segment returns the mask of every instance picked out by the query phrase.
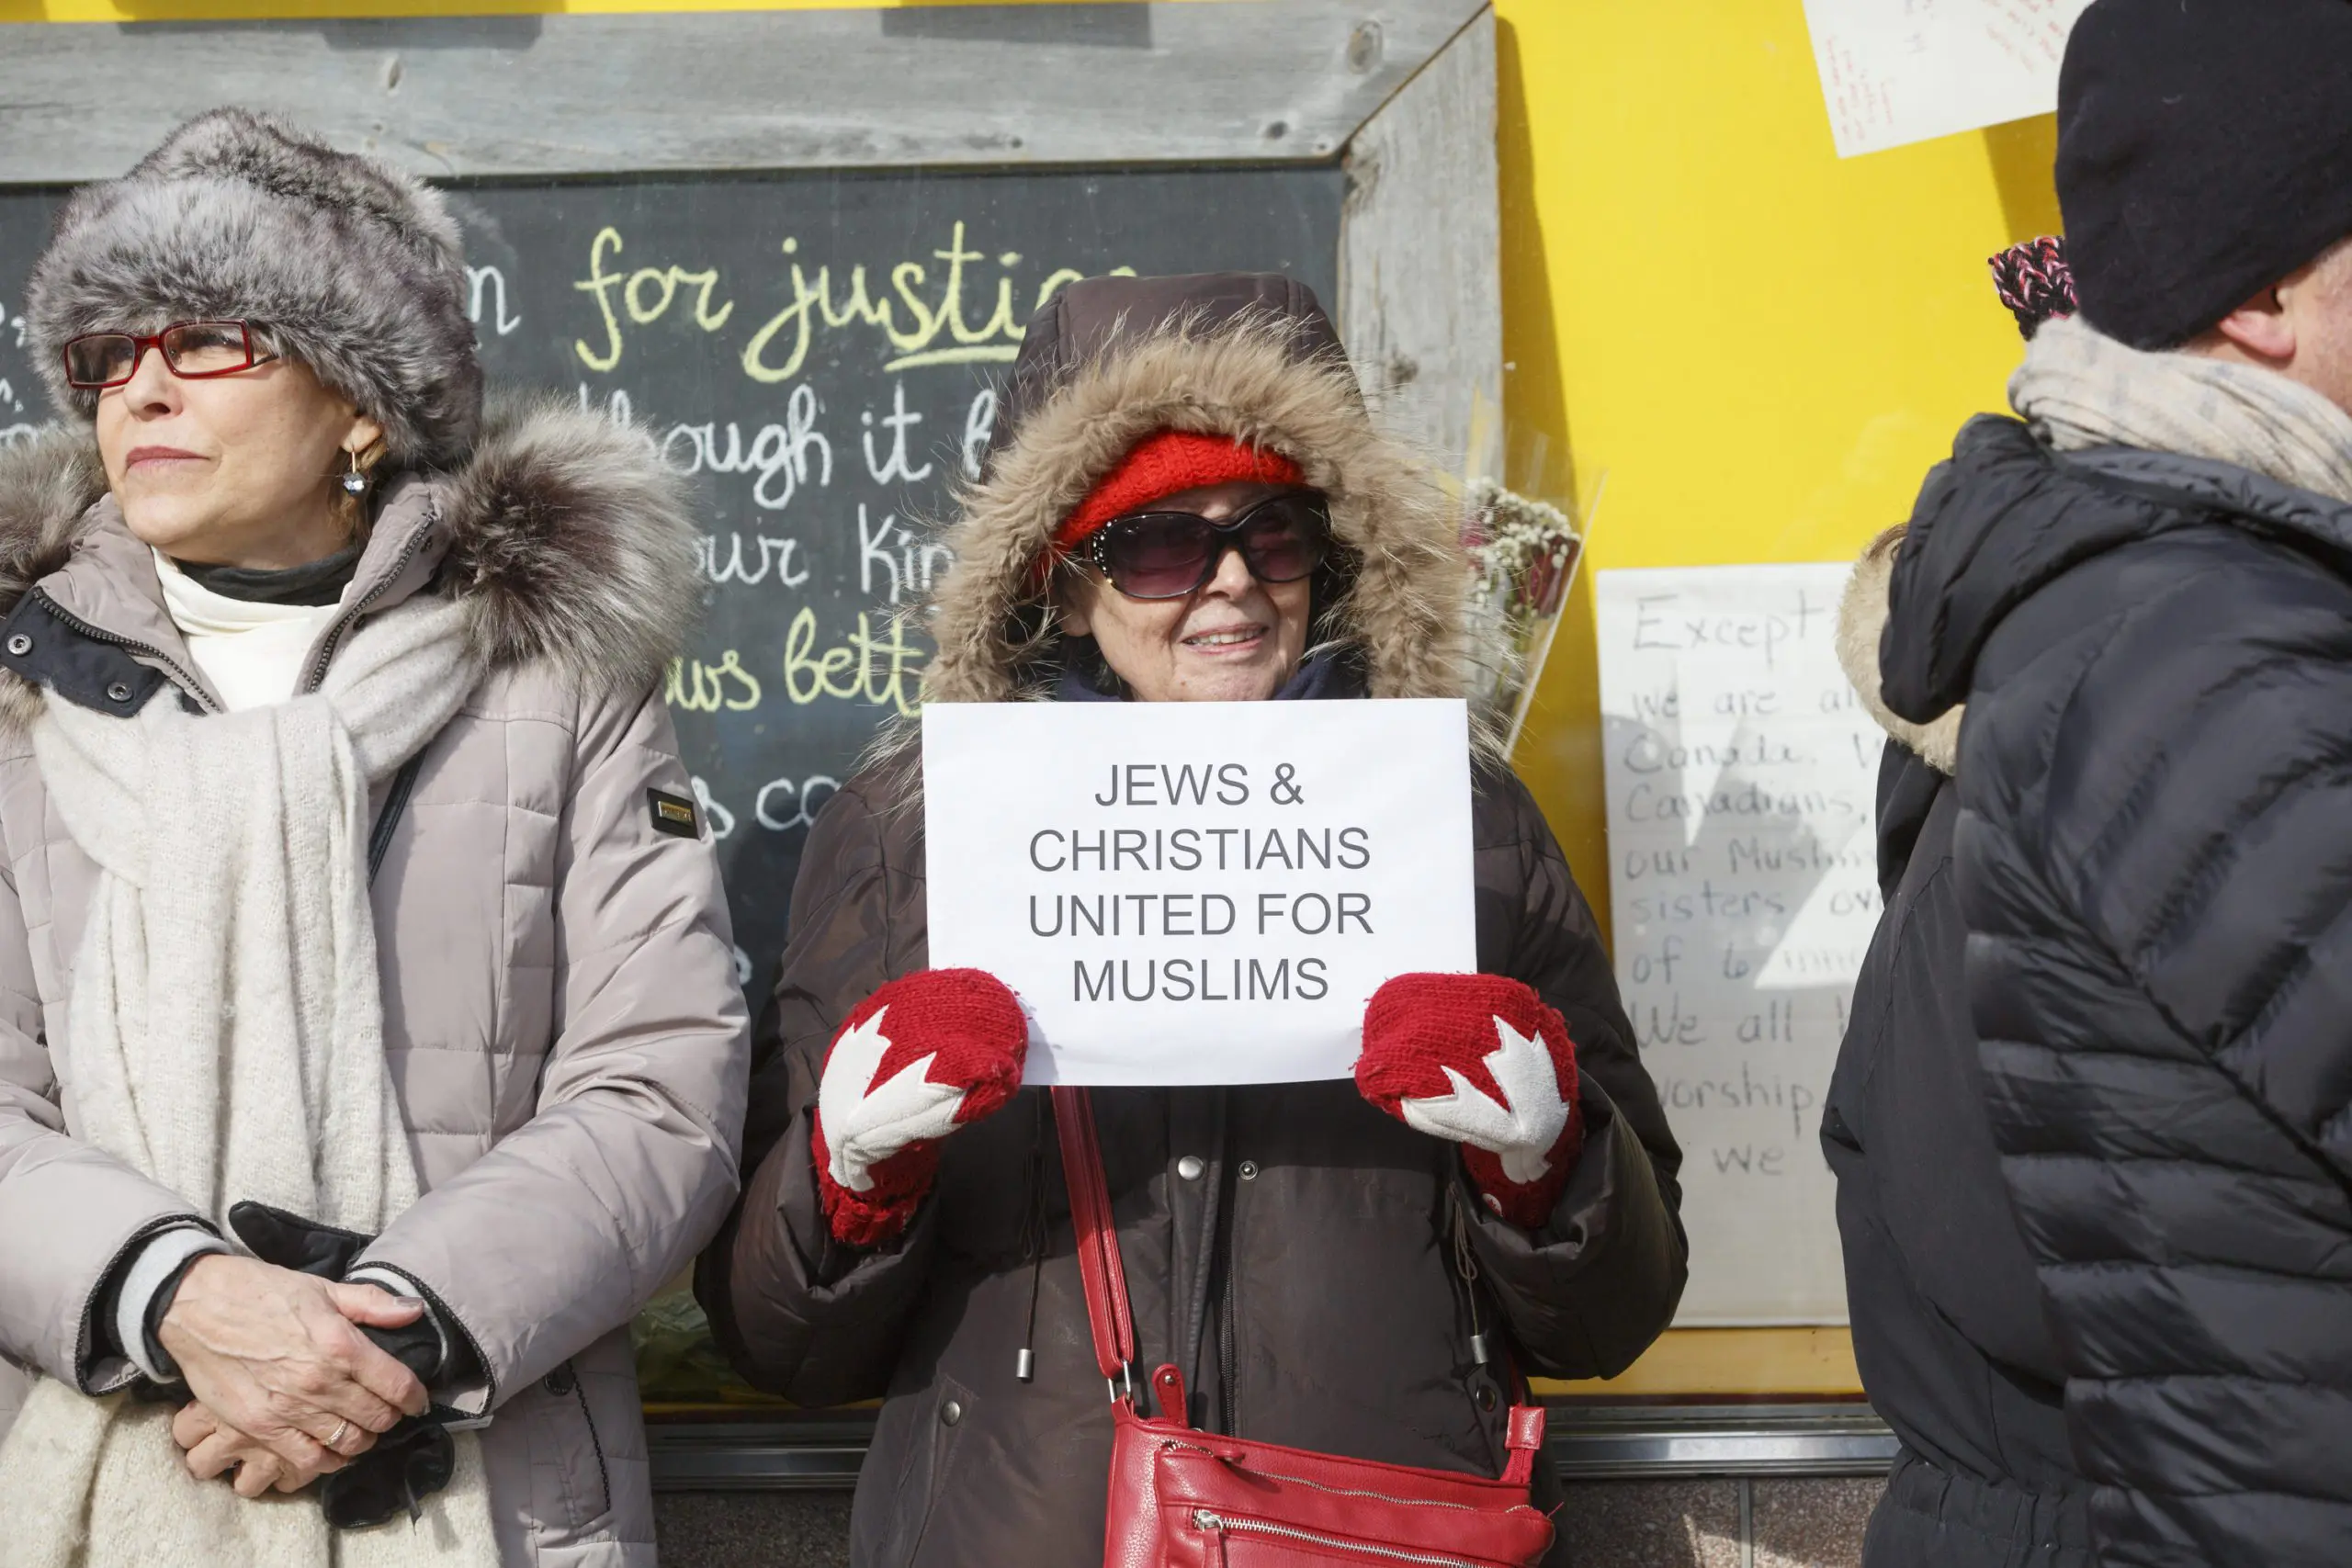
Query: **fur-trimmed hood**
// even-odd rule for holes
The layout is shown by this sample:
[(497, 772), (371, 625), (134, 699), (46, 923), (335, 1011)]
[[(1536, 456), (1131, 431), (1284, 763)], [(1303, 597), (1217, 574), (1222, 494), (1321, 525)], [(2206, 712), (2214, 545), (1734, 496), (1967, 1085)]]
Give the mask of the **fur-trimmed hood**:
[[(450, 470), (400, 475), (384, 485), (374, 534), (356, 581), (383, 581), (387, 603), (429, 580), (470, 608), (469, 632), (482, 664), (492, 670), (543, 660), (587, 690), (649, 685), (659, 678), (700, 610), (695, 531), (683, 481), (665, 467), (645, 434), (551, 397), (492, 396), (476, 446)], [(130, 598), (145, 557), (111, 504), (95, 443), (84, 430), (57, 428), (0, 451), (0, 615), (9, 615), (36, 585), (105, 630), (107, 607), (130, 616), (160, 615), (160, 604)]]
[(1197, 279), (1100, 279), (1071, 286), (1037, 321), (983, 479), (960, 495), (959, 517), (948, 538), (958, 562), (933, 598), (927, 627), (939, 650), (924, 676), (927, 702), (998, 702), (1039, 695), (1061, 667), (1060, 636), (1041, 607), (1038, 565), (1055, 531), (1082, 496), (1141, 439), (1163, 429), (1228, 435), (1290, 457), (1329, 498), (1334, 535), (1349, 555), (1349, 582), (1317, 628), (1320, 639), (1346, 645), (1363, 664), (1374, 697), (1456, 697), (1470, 689), (1463, 615), (1466, 579), (1456, 512), (1419, 455), (1378, 433), (1313, 296), (1284, 278), (1217, 276)]
[(1882, 695), (1879, 651), (1882, 635), (1889, 618), (1889, 596), (1895, 559), (1908, 525), (1900, 525), (1879, 535), (1859, 558), (1840, 604), (1836, 647), (1843, 671), (1876, 722), (1890, 735), (1947, 777), (1954, 773), (1962, 708), (1958, 705), (1925, 726), (1903, 719), (1889, 710)]

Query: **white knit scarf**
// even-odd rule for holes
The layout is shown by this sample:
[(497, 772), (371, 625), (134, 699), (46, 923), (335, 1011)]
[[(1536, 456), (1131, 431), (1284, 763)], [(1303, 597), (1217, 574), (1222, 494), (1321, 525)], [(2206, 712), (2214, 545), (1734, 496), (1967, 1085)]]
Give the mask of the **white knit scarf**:
[(2352, 415), (2312, 389), (2271, 371), (2194, 354), (2135, 351), (2075, 317), (2052, 320), (2040, 328), (2008, 388), (2012, 405), (2042, 438), (2061, 452), (2117, 444), (2226, 462), (2337, 501), (2352, 504)]
[[(476, 681), (458, 605), (423, 597), (379, 615), (351, 636), (317, 693), (241, 713), (193, 716), (165, 693), (130, 721), (50, 699), (32, 733), (46, 789), (75, 842), (100, 868), (68, 1004), (68, 1060), (77, 1110), (76, 1135), (170, 1189), (225, 1229), (230, 1205), (247, 1198), (357, 1233), (378, 1233), (418, 1196), (418, 1179), (383, 1053), (381, 998), (365, 861), (368, 794), (450, 720)], [(454, 1483), (425, 1502), (424, 1517), (351, 1533), (331, 1531), (311, 1495), (243, 1500), (225, 1483), (193, 1480), (169, 1432), (171, 1408), (39, 1382), (0, 1454), (0, 1562), (29, 1568), (143, 1568), (149, 1564), (254, 1564), (282, 1568), (494, 1568), (498, 1558), (478, 1438), (461, 1434)]]

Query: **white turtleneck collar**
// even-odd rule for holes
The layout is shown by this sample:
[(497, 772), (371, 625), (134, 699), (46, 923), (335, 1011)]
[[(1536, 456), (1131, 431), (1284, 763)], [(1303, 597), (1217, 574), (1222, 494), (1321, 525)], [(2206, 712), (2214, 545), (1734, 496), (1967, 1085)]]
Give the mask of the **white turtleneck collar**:
[(324, 626), (337, 614), (341, 604), (315, 606), (276, 604), (232, 598), (208, 589), (182, 571), (170, 558), (157, 550), (153, 555), (165, 608), (187, 642), (192, 659), (232, 712), (285, 702), (292, 696), (304, 660)]

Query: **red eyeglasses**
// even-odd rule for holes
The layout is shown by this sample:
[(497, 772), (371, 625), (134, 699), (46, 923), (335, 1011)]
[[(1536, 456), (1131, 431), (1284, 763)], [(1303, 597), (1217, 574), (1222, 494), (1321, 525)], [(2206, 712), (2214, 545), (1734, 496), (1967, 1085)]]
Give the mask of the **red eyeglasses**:
[(189, 380), (233, 374), (278, 358), (277, 354), (257, 353), (250, 324), (241, 320), (175, 322), (151, 337), (125, 333), (96, 333), (79, 335), (63, 344), (62, 355), (69, 384), (78, 389), (103, 389), (127, 384), (135, 374), (141, 358), (150, 346), (159, 350), (172, 374)]

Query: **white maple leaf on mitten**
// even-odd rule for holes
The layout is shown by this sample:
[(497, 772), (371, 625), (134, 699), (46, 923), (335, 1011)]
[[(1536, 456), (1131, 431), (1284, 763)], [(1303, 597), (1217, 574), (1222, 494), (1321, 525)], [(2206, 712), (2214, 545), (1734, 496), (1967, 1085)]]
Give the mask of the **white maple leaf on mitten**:
[(1572, 1110), (1561, 1093), (1552, 1055), (1535, 1035), (1521, 1033), (1500, 1017), (1491, 1020), (1500, 1043), (1482, 1062), (1503, 1097), (1500, 1102), (1477, 1088), (1452, 1066), (1439, 1065), (1453, 1089), (1448, 1096), (1400, 1099), (1396, 1111), (1408, 1124), (1429, 1134), (1481, 1148), (1498, 1156), (1505, 1178), (1515, 1184), (1533, 1184), (1548, 1173), (1550, 1154), (1567, 1125)]
[(1001, 983), (978, 969), (920, 971), (888, 982), (850, 1012), (833, 1039), (820, 1080), (810, 1151), (829, 1225), (837, 1239), (854, 1246), (873, 1246), (897, 1235), (910, 1220), (935, 1179), (941, 1142), (959, 1127), (995, 1111), (1018, 1089), (1025, 1057), (1027, 1024), (1016, 998)]
[(1355, 1080), (1367, 1100), (1419, 1131), (1459, 1145), (1463, 1165), (1487, 1208), (1524, 1229), (1544, 1225), (1581, 1150), (1582, 1134), (1575, 1050), (1562, 1015), (1522, 981), (1484, 974), (1420, 974), (1397, 976), (1383, 986), (1367, 1005)]
[(831, 1179), (848, 1190), (864, 1195), (874, 1189), (871, 1167), (896, 1155), (916, 1140), (942, 1138), (954, 1130), (965, 1090), (956, 1085), (928, 1082), (926, 1076), (937, 1055), (929, 1053), (908, 1064), (885, 1082), (876, 1078), (892, 1043), (883, 1030), (888, 1009), (876, 1010), (836, 1039), (820, 1085), (819, 1115), (826, 1130)]

